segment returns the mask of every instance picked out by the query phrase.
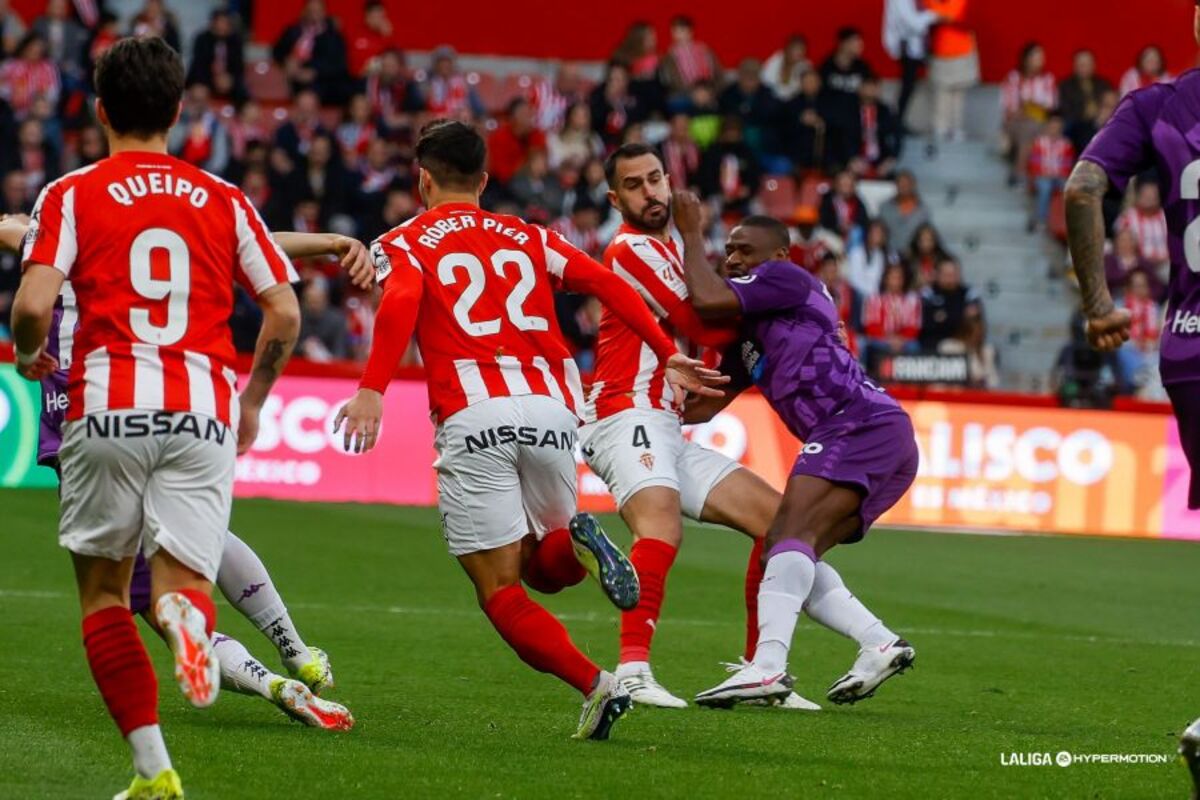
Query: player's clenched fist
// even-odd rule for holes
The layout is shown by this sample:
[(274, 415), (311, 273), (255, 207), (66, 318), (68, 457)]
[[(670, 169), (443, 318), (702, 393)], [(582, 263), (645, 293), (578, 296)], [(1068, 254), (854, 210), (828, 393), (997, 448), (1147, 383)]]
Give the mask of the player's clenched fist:
[(685, 190), (678, 190), (673, 193), (672, 200), (673, 217), (676, 227), (681, 235), (700, 232), (702, 227), (703, 209), (701, 200), (692, 192)]
[(1086, 332), (1088, 340), (1092, 347), (1101, 351), (1112, 351), (1117, 349), (1130, 338), (1131, 314), (1127, 309), (1117, 308), (1102, 316), (1088, 319), (1086, 326)]
[(383, 394), (369, 389), (360, 389), (354, 398), (341, 408), (334, 421), (333, 430), (336, 434), (345, 423), (344, 436), (344, 448), (346, 452), (365, 453), (374, 447), (378, 438), (383, 410)]

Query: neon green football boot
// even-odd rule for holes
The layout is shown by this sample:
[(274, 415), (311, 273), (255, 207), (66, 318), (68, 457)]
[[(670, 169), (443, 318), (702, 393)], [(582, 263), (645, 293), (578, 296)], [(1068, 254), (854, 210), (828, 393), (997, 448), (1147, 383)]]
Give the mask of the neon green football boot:
[(182, 800), (184, 795), (179, 775), (173, 768), (158, 773), (153, 779), (147, 779), (137, 775), (128, 789), (114, 796), (113, 800)]

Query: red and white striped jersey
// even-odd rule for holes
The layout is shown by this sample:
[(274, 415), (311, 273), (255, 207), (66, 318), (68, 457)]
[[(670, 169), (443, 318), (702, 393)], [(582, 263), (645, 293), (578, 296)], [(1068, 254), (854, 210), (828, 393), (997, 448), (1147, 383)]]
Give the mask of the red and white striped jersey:
[[(606, 307), (602, 313), (596, 345), (596, 368), (584, 415), (585, 422), (594, 422), (630, 408), (676, 410), (674, 393), (666, 381), (663, 366), (644, 342)], [(624, 223), (604, 252), (604, 265), (635, 289), (649, 307), (665, 333), (673, 336), (674, 332), (664, 319), (688, 298), (680, 251), (673, 239), (665, 243)], [(680, 351), (694, 358), (697, 353), (687, 340), (676, 339)]]
[(68, 383), (69, 419), (112, 410), (188, 411), (212, 417), (235, 428), (237, 420), (236, 376), (232, 368), (235, 354), (228, 321), (233, 309), (235, 280), (254, 296), (276, 285), (298, 280), (290, 262), (274, 242), (255, 209), (237, 188), (177, 158), (150, 152), (123, 152), (71, 173), (45, 187), (37, 201), (23, 252), (23, 265), (37, 263), (53, 267), (69, 278), (80, 310)]
[(1011, 70), (1002, 86), (1002, 105), (1005, 113), (1017, 113), (1029, 105), (1048, 111), (1058, 106), (1058, 84), (1052, 73), (1044, 72), (1029, 77), (1016, 70)]
[(1128, 229), (1134, 233), (1138, 241), (1140, 255), (1145, 259), (1156, 264), (1161, 264), (1170, 260), (1167, 223), (1164, 211), (1160, 209), (1152, 213), (1144, 213), (1136, 207), (1130, 207), (1119, 216), (1115, 225), (1117, 231)]

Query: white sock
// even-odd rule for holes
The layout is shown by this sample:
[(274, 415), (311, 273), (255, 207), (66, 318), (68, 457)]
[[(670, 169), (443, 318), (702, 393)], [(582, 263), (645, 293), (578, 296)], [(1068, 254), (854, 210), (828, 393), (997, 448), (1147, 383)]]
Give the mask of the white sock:
[(833, 631), (856, 641), (862, 649), (888, 644), (900, 638), (889, 629), (847, 589), (839, 573), (825, 561), (817, 562), (813, 585), (804, 609), (810, 618)]
[(797, 619), (812, 588), (815, 574), (814, 558), (807, 552), (789, 549), (772, 554), (766, 564), (758, 596), (759, 636), (753, 663), (767, 673), (774, 674), (786, 670), (789, 650)]
[(244, 694), (255, 694), (269, 700), (273, 700), (270, 688), (272, 683), (282, 677), (272, 672), (250, 654), (248, 650), (238, 641), (215, 631), (212, 643), (220, 664), (222, 686)]
[(255, 552), (242, 539), (228, 532), (217, 579), (217, 583), (226, 599), (272, 641), (288, 669), (297, 669), (310, 661), (312, 656), (296, 629), (282, 599), (264, 565)]
[(132, 752), (135, 771), (143, 778), (152, 779), (161, 772), (173, 768), (167, 751), (159, 724), (141, 726), (131, 731), (126, 738)]

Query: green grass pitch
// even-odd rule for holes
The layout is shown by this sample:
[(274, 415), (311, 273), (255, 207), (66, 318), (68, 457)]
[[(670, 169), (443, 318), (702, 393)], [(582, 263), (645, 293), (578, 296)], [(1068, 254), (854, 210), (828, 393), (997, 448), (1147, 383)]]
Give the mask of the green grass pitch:
[[(813, 714), (752, 707), (730, 711), (634, 709), (606, 743), (570, 741), (579, 706), (574, 692), (519, 663), (478, 612), (467, 579), (445, 552), (433, 509), (238, 501), (232, 526), (262, 554), (306, 639), (331, 653), (339, 686), (331, 695), (353, 709), (358, 726), (342, 735), (301, 728), (263, 701), (229, 692), (204, 712), (188, 708), (170, 680), (165, 647), (150, 642), (160, 677), (161, 721), (189, 798), (638, 798), (671, 797), (1167, 798), (1187, 796), (1187, 778), (1179, 763), (1002, 767), (1002, 753), (1174, 753), (1178, 732), (1200, 712), (1200, 620), (1197, 616), (1200, 546), (1185, 543), (962, 536), (880, 531), (830, 557), (854, 591), (918, 648), (917, 668), (885, 685), (874, 700)], [(52, 491), (0, 492), (0, 609), (0, 798), (108, 798), (132, 777), (127, 753), (85, 669), (68, 557), (55, 544), (56, 499)], [(655, 646), (656, 673), (667, 687), (687, 696), (724, 677), (717, 662), (738, 656), (743, 636), (741, 583), (748, 543), (726, 531), (692, 528), (674, 569)], [(617, 652), (616, 614), (593, 585), (584, 585), (547, 600), (584, 649), (610, 668)], [(853, 644), (805, 621), (798, 630), (791, 661), (799, 692), (814, 700), (853, 661)], [(274, 666), (271, 645), (224, 604), (218, 626)], [(618, 542), (629, 540), (618, 520), (606, 521)]]

